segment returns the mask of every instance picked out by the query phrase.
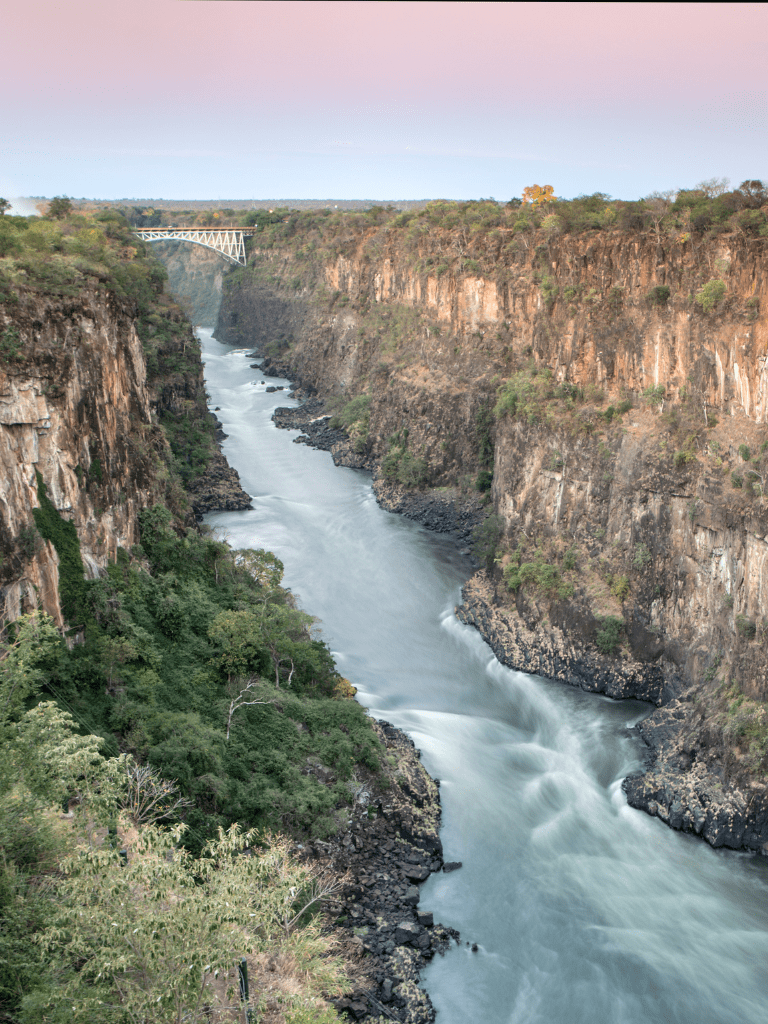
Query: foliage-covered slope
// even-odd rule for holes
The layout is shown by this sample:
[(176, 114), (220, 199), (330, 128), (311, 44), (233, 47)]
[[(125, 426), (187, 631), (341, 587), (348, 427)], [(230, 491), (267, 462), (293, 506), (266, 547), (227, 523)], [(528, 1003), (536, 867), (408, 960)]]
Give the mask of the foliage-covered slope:
[[(163, 269), (115, 213), (80, 218), (64, 210), (60, 219), (0, 218), (0, 373), (6, 386), (3, 425), (6, 456), (21, 484), (2, 505), (8, 587), (17, 611), (34, 607), (38, 592), (17, 586), (44, 555), (62, 632), (37, 612), (4, 623), (0, 653), (0, 820), (0, 1006), (6, 1020), (70, 1020), (73, 1012), (89, 1021), (196, 1019), (218, 1000), (237, 1009), (212, 972), (231, 975), (236, 960), (249, 949), (286, 947), (297, 972), (287, 1020), (336, 1019), (314, 995), (336, 987), (341, 976), (315, 926), (292, 938), (303, 898), (314, 891), (310, 873), (293, 865), (284, 841), (268, 838), (273, 828), (298, 836), (327, 836), (346, 824), (356, 765), (376, 771), (380, 745), (349, 684), (338, 676), (330, 652), (282, 583), (282, 565), (266, 551), (235, 552), (195, 525), (187, 487), (200, 488), (218, 458), (214, 420), (206, 410), (198, 343), (182, 313), (163, 292)], [(245, 842), (229, 830), (235, 822), (255, 831)], [(247, 859), (238, 853), (248, 844), (264, 853)], [(92, 909), (86, 919), (78, 912), (84, 898)], [(170, 833), (167, 826), (180, 815), (183, 827)], [(61, 802), (76, 816), (61, 818)], [(17, 537), (8, 527), (26, 521)], [(116, 851), (127, 849), (127, 870)], [(239, 906), (227, 911), (227, 893)]]

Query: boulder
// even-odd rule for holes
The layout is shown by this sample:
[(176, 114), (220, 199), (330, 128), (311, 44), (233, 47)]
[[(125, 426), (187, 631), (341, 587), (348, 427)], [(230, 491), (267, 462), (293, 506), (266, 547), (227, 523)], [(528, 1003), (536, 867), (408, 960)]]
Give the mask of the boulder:
[(410, 886), (406, 891), (403, 900), (406, 904), (414, 907), (418, 904), (420, 896), (418, 888), (415, 886)]
[(428, 877), (430, 873), (429, 869), (426, 867), (410, 864), (405, 864), (403, 867), (403, 874), (410, 880), (417, 883), (425, 881)]
[(395, 933), (395, 941), (397, 945), (416, 944), (422, 931), (421, 927), (416, 922), (409, 920), (405, 920), (398, 924)]

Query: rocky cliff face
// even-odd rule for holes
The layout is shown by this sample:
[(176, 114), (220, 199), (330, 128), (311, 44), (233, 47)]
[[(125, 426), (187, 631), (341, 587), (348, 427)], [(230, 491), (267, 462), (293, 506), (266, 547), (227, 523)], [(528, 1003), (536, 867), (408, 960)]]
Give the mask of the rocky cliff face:
[(58, 513), (75, 526), (86, 574), (93, 578), (115, 557), (118, 548), (130, 549), (139, 542), (139, 511), (158, 500), (168, 501), (181, 519), (192, 514), (173, 470), (178, 463), (156, 414), (211, 428), (205, 433), (204, 469), (190, 484), (192, 507), (199, 514), (212, 508), (248, 508), (250, 500), (213, 442), (214, 421), (206, 409), (199, 351), (188, 324), (179, 322), (177, 335), (167, 335), (162, 344), (150, 345), (153, 379), (148, 381), (146, 355), (132, 314), (113, 298), (93, 287), (72, 298), (20, 291), (19, 301), (0, 312), (0, 466), (0, 606), (3, 622), (38, 607), (64, 627), (59, 595), (59, 557), (51, 541), (42, 539), (32, 514), (40, 505), (40, 481)]
[(27, 295), (15, 311), (12, 320), (20, 356), (0, 365), (0, 429), (2, 545), (3, 619), (14, 619), (22, 612), (38, 606), (63, 626), (58, 595), (58, 557), (50, 541), (42, 541), (35, 531), (32, 510), (39, 505), (36, 474), (39, 473), (57, 510), (76, 525), (87, 570), (92, 576), (114, 556), (118, 546), (129, 548), (138, 541), (137, 516), (156, 491), (157, 449), (165, 443), (152, 423), (144, 357), (132, 320), (95, 290), (70, 301)]
[(507, 664), (617, 696), (636, 696), (664, 706), (644, 729), (655, 759), (646, 774), (627, 783), (630, 801), (717, 844), (762, 848), (768, 841), (766, 805), (768, 662), (764, 650), (768, 629), (768, 514), (765, 507), (768, 328), (765, 241), (733, 233), (707, 238), (610, 231), (547, 239), (541, 232), (503, 249), (492, 274), (426, 271), (431, 241), (418, 262), (393, 233), (387, 244), (349, 243), (310, 274), (299, 242), (254, 253), (250, 272), (233, 275), (221, 309), (218, 337), (260, 347), (309, 389), (344, 400), (366, 393), (369, 419), (358, 423), (356, 448), (378, 472), (380, 493), (402, 483), (467, 491), (482, 468), (494, 473), (485, 542), (488, 565), (467, 587), (461, 616), (478, 627)]
[(154, 254), (164, 265), (168, 274), (168, 289), (185, 309), (192, 323), (198, 326), (212, 328), (216, 325), (221, 301), (223, 277), (227, 269), (227, 263), (220, 254), (199, 245), (174, 241), (151, 242)]

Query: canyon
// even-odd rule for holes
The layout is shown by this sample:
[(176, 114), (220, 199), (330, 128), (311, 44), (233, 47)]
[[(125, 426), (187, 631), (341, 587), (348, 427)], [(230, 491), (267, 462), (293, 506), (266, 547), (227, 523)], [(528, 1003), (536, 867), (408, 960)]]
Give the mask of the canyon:
[[(661, 869), (674, 915), (684, 915), (686, 900), (722, 890), (678, 970), (665, 971), (660, 1000), (681, 999), (681, 1020), (709, 1019), (691, 973), (706, 969), (714, 1021), (738, 1004), (748, 1017), (764, 982), (758, 970), (742, 993), (732, 979), (740, 957), (741, 897), (729, 902), (730, 887), (759, 891), (759, 864), (684, 853), (686, 840), (628, 809), (626, 803), (714, 846), (768, 853), (765, 569), (767, 542), (764, 239), (737, 231), (445, 227), (445, 206), (395, 216), (294, 214), (258, 234), (247, 268), (228, 271), (206, 250), (178, 248), (167, 258), (178, 289), (199, 325), (216, 321), (218, 344), (195, 337), (182, 311), (160, 292), (138, 317), (135, 308), (92, 280), (74, 294), (44, 294), (23, 286), (3, 309), (0, 327), (1, 595), (6, 621), (38, 608), (67, 633), (71, 651), (84, 641), (70, 586), (77, 575), (97, 581), (145, 571), (162, 531), (142, 535), (142, 511), (167, 508), (181, 548), (194, 551), (220, 583), (215, 527), (249, 548), (257, 538), (285, 560), (290, 591), (309, 598), (332, 632), (341, 670), (362, 687), (360, 700), (424, 745), (425, 767), (445, 784), (447, 856), (466, 860), (450, 882), (426, 881), (426, 911), (401, 903), (414, 869), (422, 879), (441, 865), (436, 788), (412, 757), (413, 746), (392, 730), (383, 787), (374, 817), (363, 805), (331, 842), (313, 838), (304, 854), (358, 874), (331, 908), (346, 932), (350, 956), (368, 956), (374, 975), (337, 1004), (352, 1013), (395, 1011), (430, 1020), (435, 1011), (416, 983), (427, 945), (441, 952), (458, 926), (480, 956), (459, 961), (460, 950), (427, 965), (427, 985), (446, 1019), (469, 1019), (485, 998), (471, 995), (479, 978), (494, 1009), (507, 1014), (510, 984), (521, 997), (539, 975), (563, 899), (585, 958), (571, 957), (565, 942), (550, 975), (581, 977), (586, 961), (637, 955), (645, 966), (595, 978), (579, 1011), (607, 1018), (617, 998), (632, 1020), (649, 1019), (657, 1005), (644, 989), (668, 912), (633, 911), (626, 940), (603, 947), (593, 920), (623, 929), (628, 889), (656, 887)], [(365, 477), (313, 463), (287, 437), (259, 435), (272, 413), (278, 426), (301, 429), (300, 442), (329, 450), (338, 465), (371, 471), (377, 503), (444, 535), (425, 547), (421, 532), (379, 513)], [(153, 678), (145, 666), (117, 669), (118, 685), (96, 673), (86, 684), (105, 709), (121, 699), (120, 672), (137, 693)], [(575, 983), (533, 985), (546, 1019), (569, 1019)], [(429, 806), (430, 835), (393, 832), (388, 816), (396, 796), (407, 807)], [(181, 561), (151, 600), (174, 636)], [(336, 784), (319, 760), (301, 773), (302, 785)], [(418, 783), (412, 794), (393, 747), (405, 744)], [(161, 727), (171, 735), (190, 714), (168, 704)], [(275, 410), (287, 377), (304, 404)], [(494, 963), (516, 948), (519, 969), (498, 975)], [(378, 835), (392, 845), (377, 860), (365, 836)], [(211, 360), (209, 413), (201, 357)], [(82, 564), (73, 564), (67, 538), (76, 537)], [(610, 860), (620, 881), (613, 887), (602, 860)]]
[[(329, 401), (330, 414), (363, 395), (366, 412), (347, 428), (350, 443), (338, 445), (337, 460), (373, 469), (379, 500), (423, 519), (426, 495), (436, 507), (467, 500), (480, 471), (492, 472), (486, 521), (495, 533), (489, 560), (467, 584), (458, 615), (481, 631), (504, 664), (614, 696), (651, 700), (659, 708), (640, 728), (652, 752), (647, 768), (625, 782), (629, 803), (716, 844), (768, 852), (768, 790), (765, 784), (768, 598), (768, 517), (764, 506), (766, 392), (765, 241), (736, 231), (709, 236), (609, 230), (551, 237), (541, 230), (502, 246), (476, 240), (472, 271), (458, 259), (433, 269), (457, 234), (424, 228), (415, 243), (413, 227), (421, 221), (401, 217), (386, 228), (339, 229), (330, 242), (317, 240), (317, 226), (296, 216), (285, 237), (256, 238), (248, 267), (226, 277), (217, 338), (257, 349), (270, 368)], [(410, 460), (412, 480), (398, 481), (398, 468)], [(542, 583), (544, 564), (557, 571)]]

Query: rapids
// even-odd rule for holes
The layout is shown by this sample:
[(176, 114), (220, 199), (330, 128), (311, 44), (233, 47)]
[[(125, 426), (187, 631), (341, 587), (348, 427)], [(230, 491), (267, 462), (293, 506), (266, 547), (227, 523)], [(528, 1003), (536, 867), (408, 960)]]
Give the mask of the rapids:
[(462, 946), (434, 960), (423, 977), (442, 1024), (747, 1024), (768, 1020), (768, 872), (761, 858), (714, 849), (626, 806), (620, 780), (643, 761), (642, 743), (629, 730), (650, 708), (637, 702), (618, 702), (504, 668), (474, 630), (459, 623), (452, 612), (471, 568), (452, 543), (376, 506), (368, 474), (334, 466), (329, 455), (292, 442), (295, 433), (276, 429), (269, 419), (275, 406), (289, 404), (286, 391), (268, 394), (245, 352), (221, 345), (201, 330), (208, 393), (229, 436), (222, 447), (254, 501), (254, 511), (210, 514), (206, 519), (237, 547), (267, 547), (285, 561), (286, 580), (305, 609), (318, 616), (341, 672), (358, 687), (358, 698), (376, 718), (385, 718), (412, 735), (431, 774), (442, 781), (444, 859), (463, 861), (463, 870), (434, 876), (422, 887), (421, 906), (462, 933)]

